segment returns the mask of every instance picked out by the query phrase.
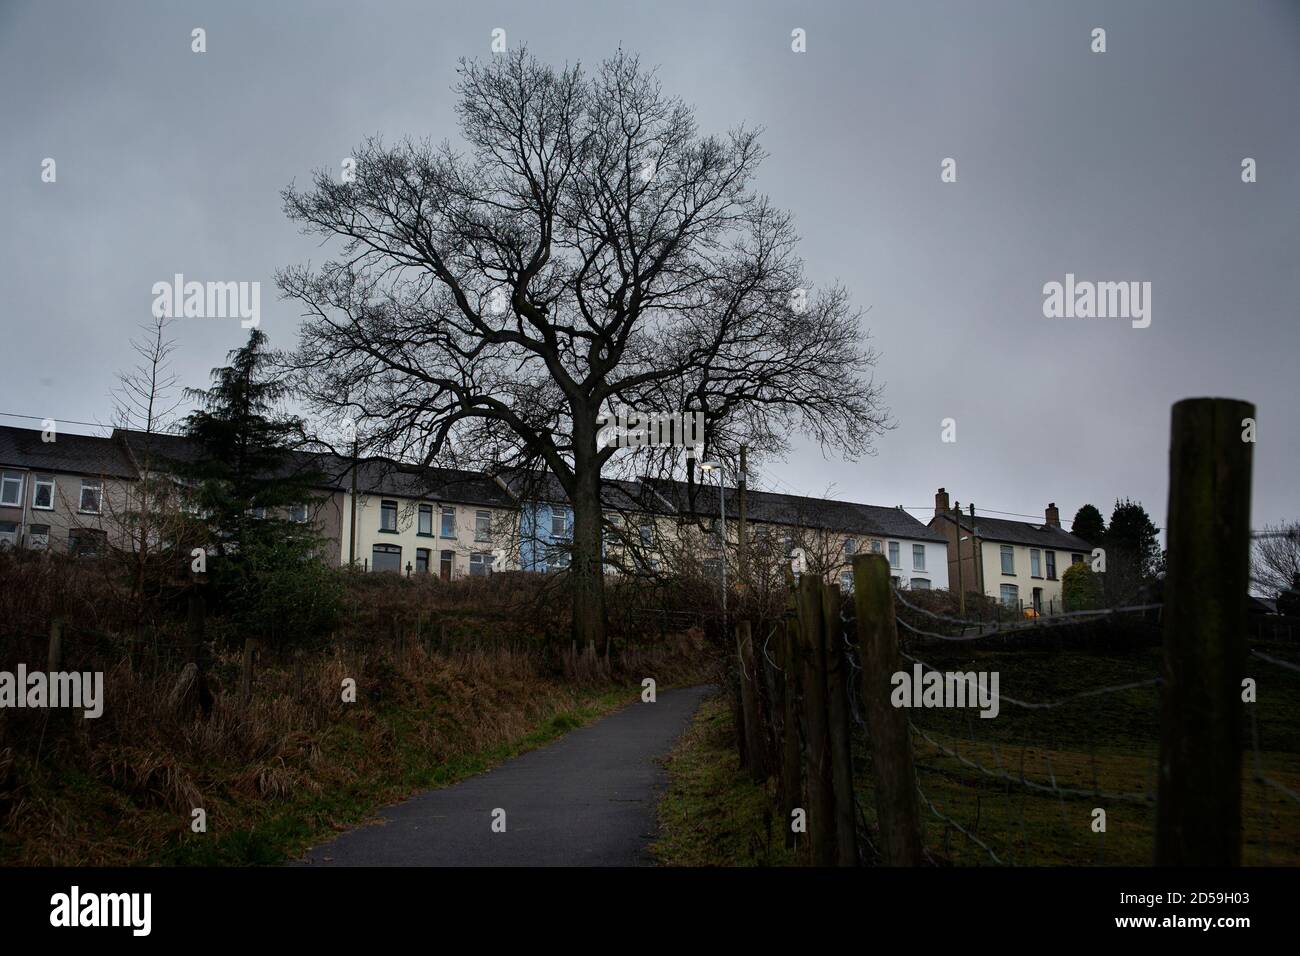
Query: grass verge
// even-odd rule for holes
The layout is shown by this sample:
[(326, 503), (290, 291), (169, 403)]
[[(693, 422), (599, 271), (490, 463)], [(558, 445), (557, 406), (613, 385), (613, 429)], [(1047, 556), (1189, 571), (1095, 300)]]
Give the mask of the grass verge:
[(794, 852), (784, 846), (782, 825), (774, 816), (771, 790), (754, 785), (739, 764), (731, 712), (722, 695), (706, 699), (666, 762), (670, 784), (659, 806), (659, 834), (650, 851), (661, 866), (784, 866), (794, 864)]

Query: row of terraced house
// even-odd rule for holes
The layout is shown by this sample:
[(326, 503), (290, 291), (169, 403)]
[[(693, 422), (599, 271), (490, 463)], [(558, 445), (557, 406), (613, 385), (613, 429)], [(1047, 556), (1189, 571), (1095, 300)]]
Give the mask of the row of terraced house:
[[(329, 454), (291, 455), (290, 464), (318, 475), (314, 504), (294, 509), (290, 519), (312, 523), (324, 544), (323, 559), (334, 565), (453, 579), (501, 570), (552, 571), (567, 567), (573, 531), (573, 512), (557, 479), (508, 471), (497, 474), (445, 468), (419, 468), (379, 459), (350, 460)], [(807, 569), (850, 587), (851, 557), (865, 550), (888, 558), (897, 587), (914, 590), (958, 588), (987, 595), (1007, 605), (1061, 609), (1061, 574), (1068, 565), (1084, 560), (1091, 546), (1061, 528), (1056, 505), (1048, 504), (1042, 522), (1008, 521), (964, 511), (940, 488), (928, 524), (895, 507), (748, 490), (744, 493), (750, 555), (785, 562), (796, 553)], [(183, 437), (115, 429), (109, 438), (44, 432), (0, 425), (0, 548), (52, 549), (95, 554), (118, 531), (131, 486), (140, 476), (198, 453)], [(656, 571), (684, 560), (697, 561), (706, 573), (719, 570), (724, 554), (734, 563), (738, 524), (733, 519), (741, 505), (739, 490), (657, 478), (604, 482), (605, 560), (609, 572)]]

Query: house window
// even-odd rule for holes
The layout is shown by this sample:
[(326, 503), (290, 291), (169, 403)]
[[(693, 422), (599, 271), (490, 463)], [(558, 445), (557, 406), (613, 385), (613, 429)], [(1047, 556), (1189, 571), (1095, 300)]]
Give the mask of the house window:
[(469, 572), (470, 576), (489, 576), (491, 572), (491, 568), (493, 561), (493, 555), (489, 552), (475, 552), (470, 554), (469, 567)]
[(398, 506), (396, 501), (384, 500), (381, 504), (381, 512), (380, 531), (393, 533), (397, 532), (397, 526)]
[(785, 555), (788, 557), (792, 555), (794, 550), (794, 541), (792, 536), (787, 534), (783, 539), (784, 551)]
[(34, 550), (47, 550), (49, 545), (49, 540), (50, 526), (42, 524), (33, 524), (29, 526), (28, 547)]
[(1047, 578), (1050, 580), (1056, 580), (1056, 553), (1051, 550), (1045, 551)]
[(481, 510), (476, 512), (475, 519), (475, 540), (481, 542), (491, 541), (491, 511)]
[(442, 506), (441, 513), (440, 536), (445, 537), (455, 537), (455, 508), (452, 506)]
[(566, 536), (567, 532), (567, 512), (563, 510), (553, 509), (551, 512), (551, 536), (554, 538), (562, 538)]
[(454, 565), (454, 552), (450, 550), (443, 550), (440, 554), (440, 579), (448, 581), (452, 580)]
[(882, 546), (881, 541), (877, 540), (872, 540), (871, 545), (871, 552), (877, 554), (882, 553)]
[(1042, 599), (1043, 589), (1040, 587), (1035, 587), (1032, 591), (1032, 605), (1035, 611), (1041, 614), (1042, 610)]
[(852, 572), (846, 571), (841, 573), (840, 580), (841, 590), (843, 594), (852, 594), (854, 587), (854, 580)]
[(913, 554), (913, 569), (925, 571), (925, 547), (921, 544), (915, 544), (912, 546)]
[(649, 548), (654, 546), (654, 523), (644, 522), (640, 525), (640, 539), (642, 547)]
[(106, 540), (106, 534), (100, 529), (72, 528), (69, 533), (69, 552), (75, 556), (94, 557), (100, 554)]
[(263, 506), (257, 506), (252, 508), (251, 508), (249, 512), (252, 517), (258, 520), (264, 520), (266, 517), (266, 508)]
[(417, 534), (425, 536), (432, 536), (432, 522), (433, 518), (432, 509), (432, 505), (426, 504), (420, 504), (418, 511), (418, 521)]
[(55, 481), (53, 477), (47, 476), (37, 476), (33, 484), (33, 495), (32, 508), (40, 510), (52, 510), (54, 497)]
[(1019, 603), (1018, 594), (1018, 587), (1013, 584), (1001, 584), (1000, 591), (1001, 604), (1008, 607), (1018, 607)]
[(910, 588), (913, 590), (931, 590), (931, 580), (924, 578), (913, 577), (910, 582)]
[(1042, 576), (1041, 571), (1041, 552), (1037, 549), (1030, 549), (1029, 555), (1030, 557), (1030, 569), (1031, 577), (1038, 578)]
[(372, 549), (372, 571), (395, 571), (401, 573), (401, 547), (396, 545), (380, 544), (375, 544)]
[(1014, 559), (1014, 547), (1004, 545), (1000, 547), (1001, 563), (1001, 570), (1003, 574), (1015, 574)]
[(21, 505), (23, 486), (23, 472), (5, 471), (0, 474), (0, 505), (17, 507)]
[(0, 521), (0, 549), (13, 548), (17, 547), (18, 539), (18, 526), (16, 522)]
[(430, 549), (422, 548), (416, 548), (416, 564), (415, 568), (418, 573), (427, 574), (430, 569), (430, 557), (431, 553)]
[(102, 485), (99, 480), (87, 479), (82, 479), (79, 508), (82, 513), (99, 514), (102, 506)]
[(846, 538), (844, 544), (844, 553), (846, 557), (852, 557), (856, 552), (856, 541), (851, 538)]
[(295, 523), (306, 523), (308, 520), (308, 505), (304, 503), (291, 505), (289, 512), (290, 520)]
[[(889, 562), (891, 567), (896, 568), (901, 568), (900, 547), (898, 542), (891, 541), (888, 545)], [(873, 547), (873, 550), (878, 551), (879, 549)]]
[(1071, 558), (1072, 564), (1078, 564), (1083, 563), (1084, 558), (1082, 554), (1072, 553)]

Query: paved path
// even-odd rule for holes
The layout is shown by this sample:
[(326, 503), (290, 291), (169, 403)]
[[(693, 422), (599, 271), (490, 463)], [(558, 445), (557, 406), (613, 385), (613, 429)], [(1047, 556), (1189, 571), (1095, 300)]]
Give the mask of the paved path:
[[(427, 791), (381, 812), (384, 822), (354, 830), (307, 852), (301, 865), (394, 866), (620, 866), (649, 864), (647, 848), (656, 831), (656, 805), (666, 785), (666, 773), (654, 760), (667, 754), (711, 688), (697, 687), (660, 693), (655, 704), (636, 702), (599, 721), (572, 731), (545, 747), (520, 756), (488, 772), (444, 789)], [(492, 832), (493, 809), (506, 810), (506, 832)]]

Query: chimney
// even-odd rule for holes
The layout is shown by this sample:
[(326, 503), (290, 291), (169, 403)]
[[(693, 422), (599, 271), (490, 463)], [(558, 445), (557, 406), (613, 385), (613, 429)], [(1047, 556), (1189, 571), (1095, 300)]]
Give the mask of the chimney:
[(935, 496), (935, 517), (947, 514), (950, 511), (949, 498), (945, 488), (940, 487)]
[(1060, 524), (1059, 510), (1054, 502), (1048, 504), (1045, 513), (1045, 522), (1047, 526), (1059, 528)]

